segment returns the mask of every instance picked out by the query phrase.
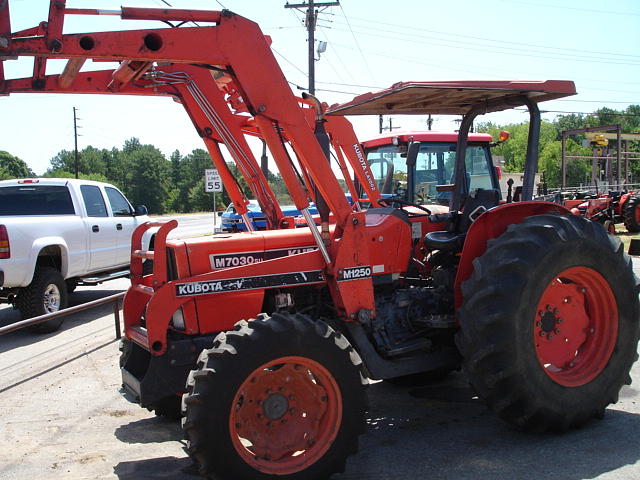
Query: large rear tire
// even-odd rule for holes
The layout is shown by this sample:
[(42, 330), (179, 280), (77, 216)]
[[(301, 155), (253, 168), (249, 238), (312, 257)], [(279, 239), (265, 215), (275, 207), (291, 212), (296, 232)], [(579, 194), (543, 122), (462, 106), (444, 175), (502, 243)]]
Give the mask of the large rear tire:
[[(68, 299), (67, 286), (65, 280), (57, 269), (50, 267), (37, 267), (31, 284), (21, 290), (16, 299), (16, 305), (20, 311), (23, 319), (31, 318), (61, 310), (67, 307), (68, 303)], [(58, 330), (64, 321), (63, 316), (52, 320), (29, 327), (31, 331), (39, 333), (50, 333)]]
[(275, 313), (272, 317), (239, 322), (232, 331), (221, 334), (215, 339), (213, 348), (203, 351), (198, 361), (198, 369), (191, 372), (187, 382), (188, 393), (183, 396), (183, 428), (187, 436), (189, 452), (200, 465), (201, 473), (212, 478), (237, 479), (324, 479), (344, 469), (347, 456), (357, 451), (358, 437), (365, 429), (366, 381), (361, 369), (361, 360), (346, 338), (321, 321), (313, 321), (307, 316)]
[(640, 197), (634, 195), (630, 196), (624, 207), (623, 217), (624, 225), (628, 232), (632, 233), (636, 233), (640, 232)]
[(463, 365), (469, 379), (480, 397), (505, 420), (523, 429), (539, 431), (554, 430), (560, 431), (579, 426), (595, 416), (601, 416), (606, 406), (617, 401), (620, 387), (631, 382), (629, 371), (637, 356), (639, 306), (637, 281), (633, 273), (631, 261), (617, 238), (607, 235), (602, 226), (578, 216), (539, 215), (527, 218), (522, 223), (511, 225), (503, 235), (490, 241), (486, 252), (474, 262), (473, 276), (462, 285), (464, 302), (459, 312), (461, 328), (455, 340), (464, 358)]

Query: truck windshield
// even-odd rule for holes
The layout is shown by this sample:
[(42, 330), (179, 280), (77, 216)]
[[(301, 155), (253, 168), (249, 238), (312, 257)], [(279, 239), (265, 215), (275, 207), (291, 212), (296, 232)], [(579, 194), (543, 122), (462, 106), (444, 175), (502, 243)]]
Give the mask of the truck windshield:
[[(436, 192), (436, 186), (454, 183), (453, 173), (455, 164), (456, 148), (455, 143), (438, 142), (440, 143), (421, 143), (413, 172), (415, 189), (412, 196), (413, 200), (418, 203), (432, 202), (447, 203), (450, 192)], [(407, 145), (383, 145), (367, 151), (367, 158), (381, 193), (405, 196), (408, 183), (408, 172), (406, 162)], [(494, 188), (493, 183), (491, 159), (488, 145), (468, 144), (466, 155), (466, 168), (471, 190), (479, 188), (487, 189)]]
[(0, 216), (71, 215), (75, 214), (73, 204), (67, 186), (25, 185), (23, 186), (9, 186), (0, 188)]

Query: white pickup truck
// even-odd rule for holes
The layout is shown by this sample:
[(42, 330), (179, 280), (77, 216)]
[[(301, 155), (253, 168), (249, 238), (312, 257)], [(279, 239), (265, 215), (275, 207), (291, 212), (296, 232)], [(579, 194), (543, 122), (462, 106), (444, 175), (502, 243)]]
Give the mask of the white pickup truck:
[[(117, 188), (109, 184), (91, 181), (70, 179), (29, 178), (30, 179), (0, 181), (0, 302), (11, 303), (19, 309), (24, 319), (56, 311), (67, 306), (69, 294), (79, 285), (94, 285), (110, 279), (127, 276), (129, 272), (131, 235), (135, 228), (148, 220), (146, 206), (133, 207)], [(63, 322), (63, 317), (31, 327), (34, 331), (49, 332), (57, 330)]]

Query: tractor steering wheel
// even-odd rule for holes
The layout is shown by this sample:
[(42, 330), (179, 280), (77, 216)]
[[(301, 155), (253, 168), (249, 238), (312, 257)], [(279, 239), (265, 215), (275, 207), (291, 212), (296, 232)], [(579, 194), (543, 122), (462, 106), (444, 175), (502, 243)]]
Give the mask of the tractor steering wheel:
[(386, 198), (382, 198), (378, 200), (378, 204), (382, 206), (384, 205), (392, 207), (394, 203), (399, 204), (401, 209), (404, 206), (409, 206), (414, 207), (425, 212), (427, 215), (431, 215), (432, 213), (429, 209), (423, 206), (407, 200), (403, 198), (399, 197), (390, 197)]

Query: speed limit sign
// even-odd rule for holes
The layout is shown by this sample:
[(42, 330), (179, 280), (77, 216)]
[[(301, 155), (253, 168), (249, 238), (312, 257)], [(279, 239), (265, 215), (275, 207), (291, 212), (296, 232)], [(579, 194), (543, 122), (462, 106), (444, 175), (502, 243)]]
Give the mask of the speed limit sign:
[(205, 169), (205, 192), (213, 193), (222, 192), (223, 186), (219, 173), (216, 169)]

